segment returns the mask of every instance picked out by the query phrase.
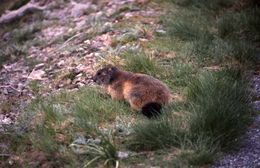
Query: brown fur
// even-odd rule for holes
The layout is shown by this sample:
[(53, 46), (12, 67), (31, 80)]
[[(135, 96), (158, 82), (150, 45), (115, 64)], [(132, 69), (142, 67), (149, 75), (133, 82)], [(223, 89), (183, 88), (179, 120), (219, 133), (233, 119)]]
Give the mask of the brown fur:
[(121, 70), (113, 66), (109, 66), (102, 69), (98, 70), (93, 79), (96, 83), (104, 87), (106, 91), (113, 99), (120, 100), (125, 100), (130, 103), (131, 107), (136, 110), (141, 110), (146, 104), (151, 103), (157, 103), (161, 105), (165, 105), (169, 103), (171, 98), (171, 94), (169, 88), (159, 80), (152, 77), (148, 75), (137, 73), (133, 73)]

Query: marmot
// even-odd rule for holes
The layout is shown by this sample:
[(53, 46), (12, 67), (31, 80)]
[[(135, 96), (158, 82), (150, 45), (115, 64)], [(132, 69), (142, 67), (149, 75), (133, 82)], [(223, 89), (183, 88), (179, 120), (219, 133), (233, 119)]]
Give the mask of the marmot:
[(171, 92), (169, 88), (159, 80), (152, 77), (148, 75), (139, 73), (134, 73), (121, 70), (114, 66), (109, 65), (98, 70), (93, 77), (93, 81), (99, 85), (101, 85), (112, 98), (118, 100), (125, 100), (129, 102), (131, 107), (136, 110), (141, 110), (142, 113), (149, 118), (156, 116), (161, 113), (161, 109), (163, 105), (169, 104), (171, 97)]

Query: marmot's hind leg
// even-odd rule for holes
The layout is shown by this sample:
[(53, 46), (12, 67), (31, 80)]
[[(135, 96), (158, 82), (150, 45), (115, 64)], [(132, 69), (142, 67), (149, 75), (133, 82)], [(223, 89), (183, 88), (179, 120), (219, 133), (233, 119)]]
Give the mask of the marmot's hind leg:
[(135, 97), (131, 97), (131, 99), (129, 99), (129, 101), (131, 108), (138, 111), (142, 109), (141, 108), (142, 103), (140, 98)]
[(133, 88), (132, 90), (126, 99), (127, 99), (130, 104), (131, 108), (135, 109), (136, 110), (140, 111), (143, 105), (144, 105), (144, 101), (146, 97), (145, 93), (143, 93), (141, 89), (137, 87)]

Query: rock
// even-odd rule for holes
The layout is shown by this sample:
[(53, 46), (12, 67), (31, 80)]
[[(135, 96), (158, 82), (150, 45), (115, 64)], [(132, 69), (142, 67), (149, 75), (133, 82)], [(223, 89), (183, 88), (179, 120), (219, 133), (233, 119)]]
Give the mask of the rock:
[(134, 31), (130, 32), (126, 32), (126, 33), (122, 35), (117, 38), (117, 41), (124, 44), (130, 42), (137, 40), (139, 38), (139, 34), (138, 31)]
[(8, 91), (6, 87), (5, 89), (4, 87), (3, 92), (5, 95), (8, 95)]
[(2, 36), (3, 40), (7, 40), (11, 38), (10, 37), (11, 33), (10, 32), (6, 32), (3, 36), (3, 38)]
[(82, 20), (78, 22), (76, 22), (76, 29), (78, 30), (82, 29), (82, 27), (86, 24), (86, 20)]
[(37, 70), (42, 69), (43, 68), (45, 64), (44, 63), (40, 63), (40, 64), (35, 65), (34, 69)]
[(5, 125), (12, 123), (12, 121), (9, 117), (3, 116), (1, 114), (0, 119), (0, 125), (4, 125), (7, 124)]
[(69, 145), (71, 149), (72, 149), (74, 153), (79, 154), (85, 154), (89, 152), (89, 148), (87, 146), (91, 144), (95, 145), (99, 145), (101, 143), (101, 139), (97, 138), (96, 139), (90, 138), (86, 140), (86, 139), (83, 135), (79, 134), (76, 138), (72, 143), (72, 144)]
[(89, 14), (95, 12), (97, 9), (96, 5), (94, 5), (90, 3), (84, 4), (72, 2), (72, 3), (74, 6), (71, 10), (71, 15), (74, 17), (80, 17), (86, 14)]
[(157, 33), (155, 34), (161, 35), (165, 35), (166, 33), (166, 31), (161, 29), (154, 31)]
[(252, 104), (253, 108), (257, 111), (260, 111), (260, 101), (254, 101), (256, 102), (252, 102)]
[(59, 68), (63, 66), (64, 66), (65, 62), (66, 61), (62, 60), (58, 62), (57, 65)]
[(33, 80), (44, 80), (43, 77), (45, 75), (45, 71), (41, 70), (33, 70), (28, 77), (28, 79)]
[(108, 33), (106, 32), (112, 31), (112, 25), (113, 27), (112, 23), (108, 22), (106, 22), (101, 29), (101, 33)]
[(123, 136), (127, 136), (131, 134), (133, 131), (132, 127), (133, 123), (133, 121), (131, 121), (131, 118), (128, 118), (116, 117), (115, 124), (115, 130), (116, 134)]
[(77, 74), (75, 78), (79, 78), (83, 76), (84, 75), (80, 72), (82, 71), (78, 71), (81, 73)]
[(91, 138), (87, 140), (87, 144), (96, 144), (97, 145), (101, 143), (101, 139), (97, 138), (95, 139)]
[(2, 15), (0, 18), (0, 24), (5, 24), (11, 22), (20, 18), (29, 13), (31, 13), (37, 11), (42, 11), (46, 8), (42, 7), (41, 7), (35, 4), (30, 2), (30, 3), (27, 4), (16, 10), (14, 10)]
[(79, 88), (85, 86), (85, 84), (81, 82), (77, 82), (79, 83), (76, 83), (77, 87)]
[(73, 142), (73, 143), (78, 144), (82, 144), (83, 145), (87, 144), (86, 138), (82, 135), (79, 134), (75, 139)]
[(130, 153), (128, 152), (126, 152), (118, 151), (116, 155), (117, 155), (117, 158), (121, 159), (125, 159), (129, 157)]

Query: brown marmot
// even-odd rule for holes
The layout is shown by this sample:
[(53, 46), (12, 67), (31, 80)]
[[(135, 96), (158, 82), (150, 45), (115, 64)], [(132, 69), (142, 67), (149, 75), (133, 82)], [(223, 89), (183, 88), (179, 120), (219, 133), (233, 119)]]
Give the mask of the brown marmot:
[(163, 105), (169, 104), (171, 97), (171, 92), (169, 88), (159, 80), (152, 77), (148, 75), (139, 73), (134, 73), (121, 70), (113, 66), (109, 65), (98, 70), (94, 76), (93, 81), (99, 85), (101, 85), (112, 98), (118, 100), (124, 100), (128, 101), (133, 109), (137, 110), (141, 110), (142, 113), (149, 118), (156, 116), (161, 113), (161, 109)]

